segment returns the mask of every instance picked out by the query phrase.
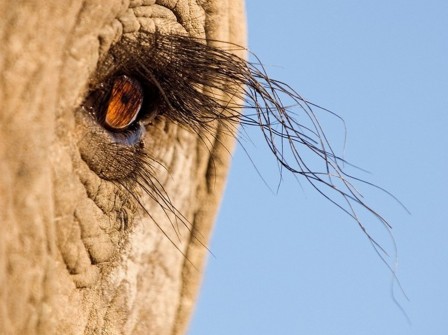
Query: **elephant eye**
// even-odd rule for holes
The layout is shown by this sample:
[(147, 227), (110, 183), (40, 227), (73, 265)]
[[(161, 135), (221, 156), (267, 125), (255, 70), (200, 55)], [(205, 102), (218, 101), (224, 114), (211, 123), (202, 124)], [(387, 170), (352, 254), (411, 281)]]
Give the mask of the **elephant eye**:
[(151, 122), (160, 112), (159, 104), (160, 102), (158, 90), (147, 80), (136, 75), (130, 74), (115, 74), (101, 81), (101, 83), (93, 87), (83, 104), (84, 109), (88, 111), (102, 128), (110, 134), (114, 141), (126, 144), (134, 144), (138, 142), (143, 134), (141, 124), (146, 124)]
[[(319, 111), (335, 114), (308, 101), (286, 84), (269, 77), (262, 65), (246, 61), (229, 51), (239, 51), (235, 46), (216, 42), (212, 43), (186, 36), (141, 33), (132, 37), (126, 36), (112, 46), (100, 64), (90, 86), (91, 90), (82, 107), (94, 118), (103, 130), (93, 129), (80, 143), (82, 157), (94, 172), (102, 178), (119, 184), (131, 194), (147, 193), (161, 204), (163, 211), (171, 211), (183, 223), (185, 219), (170, 201), (162, 186), (151, 174), (154, 165), (159, 163), (143, 140), (143, 134), (148, 130), (147, 139), (153, 134), (147, 125), (157, 116), (162, 115), (167, 123), (174, 123), (196, 134), (202, 139), (203, 133), (216, 134), (217, 123), (223, 133), (234, 135), (239, 124), (243, 127), (254, 126), (260, 129), (268, 147), (278, 162), (280, 168), (306, 179), (314, 189), (345, 212), (357, 223), (380, 254), (384, 251), (367, 231), (356, 210), (358, 206), (380, 221), (387, 229), (392, 228), (387, 220), (369, 206), (355, 187), (356, 182), (376, 186), (346, 173), (344, 169), (345, 160), (335, 153), (315, 113)], [(247, 113), (240, 113), (243, 108)]]
[(142, 106), (143, 100), (143, 90), (141, 84), (137, 80), (124, 75), (114, 79), (113, 84), (105, 112), (104, 124), (112, 130), (121, 130), (125, 129), (136, 120)]

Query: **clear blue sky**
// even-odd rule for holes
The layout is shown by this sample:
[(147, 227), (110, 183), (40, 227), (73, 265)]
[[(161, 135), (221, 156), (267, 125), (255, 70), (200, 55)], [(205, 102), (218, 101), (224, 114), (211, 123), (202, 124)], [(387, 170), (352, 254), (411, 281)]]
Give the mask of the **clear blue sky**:
[[(247, 0), (250, 49), (260, 57), (272, 77), (288, 83), (309, 100), (332, 110), (344, 118), (348, 131), (344, 156), (348, 161), (369, 171), (349, 170), (359, 176), (386, 188), (399, 198), (411, 211), (410, 216), (387, 195), (367, 187), (360, 188), (368, 202), (391, 222), (399, 256), (397, 275), (410, 301), (397, 290), (395, 296), (412, 321), (410, 326), (391, 297), (391, 275), (354, 222), (316, 193), (303, 180), (300, 184), (286, 175), (278, 194), (273, 194), (263, 183), (240, 146), (235, 153), (227, 189), (210, 248), (216, 257), (210, 257), (200, 299), (190, 330), (189, 335), (346, 334), (419, 334), (448, 335), (448, 0), (309, 1), (293, 0)], [(253, 142), (245, 141), (244, 146), (268, 183), (275, 189), (279, 178), (277, 167), (257, 130), (247, 130)], [(322, 114), (324, 125), (339, 154), (343, 152), (341, 123)], [(378, 222), (366, 216), (368, 230), (389, 250), (393, 250), (390, 241)]]

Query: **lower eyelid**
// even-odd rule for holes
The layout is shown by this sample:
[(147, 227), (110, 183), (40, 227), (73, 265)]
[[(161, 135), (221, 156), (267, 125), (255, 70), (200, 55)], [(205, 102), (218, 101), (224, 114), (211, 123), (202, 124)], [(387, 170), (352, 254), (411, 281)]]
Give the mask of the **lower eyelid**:
[(94, 119), (82, 113), (78, 113), (77, 117), (78, 137), (78, 148), (82, 158), (93, 172), (103, 179), (110, 180), (119, 180), (125, 178), (138, 168), (138, 160), (136, 156), (139, 152), (143, 150), (143, 143), (141, 140), (145, 130), (139, 123), (131, 134), (119, 133), (115, 134), (100, 127)]
[(145, 129), (141, 123), (137, 122), (128, 129), (122, 132), (112, 132), (106, 130), (112, 142), (129, 146), (134, 146), (140, 144), (141, 141), (145, 132)]

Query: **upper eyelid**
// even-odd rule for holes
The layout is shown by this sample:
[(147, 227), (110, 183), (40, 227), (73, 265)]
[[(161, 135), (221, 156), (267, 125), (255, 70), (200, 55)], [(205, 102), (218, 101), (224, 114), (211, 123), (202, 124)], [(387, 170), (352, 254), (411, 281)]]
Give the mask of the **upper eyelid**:
[[(111, 44), (100, 58), (96, 69), (89, 80), (90, 86), (90, 90), (98, 89), (105, 82), (112, 77), (122, 74), (134, 74), (134, 75), (138, 74), (138, 67), (141, 63), (136, 61), (136, 56), (127, 51), (131, 38), (128, 37), (129, 34), (123, 34), (118, 40)], [(140, 45), (141, 54), (147, 54), (147, 61), (150, 61), (151, 47), (148, 45)], [(141, 81), (148, 83), (148, 78), (142, 76), (138, 76)], [(149, 36), (152, 34), (146, 34)]]
[[(138, 33), (153, 34), (160, 30), (164, 31), (164, 33), (200, 36), (205, 37), (205, 14), (203, 9), (194, 1), (183, 4), (184, 1), (179, 1), (179, 6), (170, 7), (160, 4), (134, 4), (132, 7), (128, 8), (118, 16), (108, 25), (103, 27), (98, 37), (99, 41), (100, 58), (105, 55), (113, 44), (119, 43), (123, 36), (129, 35), (133, 35)], [(188, 16), (194, 12), (204, 13), (194, 17)], [(185, 11), (185, 6), (191, 7)]]
[[(192, 44), (185, 46), (185, 42), (190, 38), (184, 36), (176, 35), (168, 36), (156, 34), (139, 34), (137, 39), (123, 36), (120, 41), (112, 45), (108, 53), (101, 61), (95, 74), (92, 78), (90, 92), (99, 88), (112, 77), (122, 74), (128, 75), (140, 80), (145, 87), (157, 88), (166, 105), (172, 111), (179, 110), (172, 105), (173, 101), (167, 98), (167, 93), (172, 93), (175, 89), (172, 85), (167, 89), (162, 82), (166, 85), (165, 77), (170, 77), (173, 82), (182, 83), (184, 89), (194, 94), (183, 97), (186, 102), (190, 96), (194, 95), (204, 86), (217, 88), (223, 85), (228, 78), (217, 71), (206, 74), (202, 77), (197, 75), (191, 77), (188, 71), (192, 72), (200, 65), (206, 73), (208, 67), (212, 69), (213, 59), (209, 60), (211, 64), (201, 65), (194, 62), (198, 60), (204, 62), (209, 58), (208, 49), (205, 47), (198, 51), (194, 46), (205, 45), (205, 40), (191, 38)], [(182, 56), (185, 52), (195, 56), (191, 58)], [(177, 105), (181, 103), (180, 99), (174, 99)], [(193, 79), (182, 77), (185, 73)], [(182, 113), (176, 115), (182, 118)], [(189, 121), (185, 117), (183, 121)], [(228, 54), (231, 58), (235, 56)], [(191, 50), (187, 49), (193, 46)]]

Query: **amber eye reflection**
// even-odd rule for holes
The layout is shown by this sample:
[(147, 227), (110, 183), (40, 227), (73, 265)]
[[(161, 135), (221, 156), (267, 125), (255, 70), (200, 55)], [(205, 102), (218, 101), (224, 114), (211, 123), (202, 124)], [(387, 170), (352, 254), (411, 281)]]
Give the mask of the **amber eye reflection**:
[(133, 123), (137, 117), (143, 102), (143, 90), (141, 84), (136, 80), (124, 75), (122, 75), (114, 79), (113, 85), (105, 114), (105, 120), (104, 118), (105, 125), (113, 130), (123, 130)]

